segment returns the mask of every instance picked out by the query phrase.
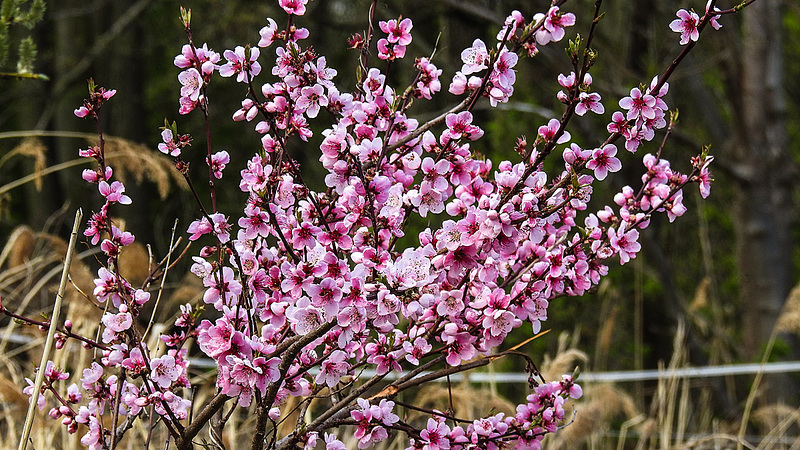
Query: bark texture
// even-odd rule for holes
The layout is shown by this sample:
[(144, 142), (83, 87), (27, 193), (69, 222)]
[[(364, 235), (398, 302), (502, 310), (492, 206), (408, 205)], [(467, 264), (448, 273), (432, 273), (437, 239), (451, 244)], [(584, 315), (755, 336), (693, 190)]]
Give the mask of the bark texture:
[(736, 163), (738, 177), (734, 187), (736, 196), (733, 210), (737, 233), (737, 254), (740, 284), (740, 309), (742, 313), (744, 353), (750, 359), (757, 358), (769, 337), (786, 298), (793, 285), (793, 249), (792, 228), (795, 214), (792, 199), (795, 188), (795, 164), (789, 151), (785, 118), (785, 98), (782, 59), (781, 7), (778, 1), (760, 1), (748, 7), (743, 17), (743, 41), (739, 93), (741, 102), (736, 111), (734, 132), (736, 139), (732, 149)]

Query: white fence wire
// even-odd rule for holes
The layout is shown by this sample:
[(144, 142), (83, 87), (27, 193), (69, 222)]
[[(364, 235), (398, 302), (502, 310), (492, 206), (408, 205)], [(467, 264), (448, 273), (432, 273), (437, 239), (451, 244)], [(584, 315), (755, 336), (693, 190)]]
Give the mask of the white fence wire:
[[(697, 367), (689, 367), (670, 370), (614, 371), (602, 372), (582, 372), (579, 378), (580, 382), (626, 382), (656, 380), (660, 378), (704, 378), (739, 375), (752, 375), (760, 372), (765, 373), (781, 373), (800, 372), (800, 361), (788, 361), (786, 362), (774, 362), (762, 364), (755, 363)], [(450, 381), (461, 381), (465, 375), (471, 382), (480, 383), (527, 383), (529, 375), (525, 373), (472, 372), (467, 374), (455, 374), (450, 376)], [(189, 358), (191, 367), (200, 368), (212, 368), (217, 366), (213, 360), (206, 358)], [(8, 337), (8, 341), (13, 343), (26, 344), (33, 342), (36, 338), (24, 335), (14, 334)], [(405, 373), (387, 374), (387, 379), (397, 379)], [(375, 375), (374, 371), (364, 370), (361, 374), (368, 377)]]

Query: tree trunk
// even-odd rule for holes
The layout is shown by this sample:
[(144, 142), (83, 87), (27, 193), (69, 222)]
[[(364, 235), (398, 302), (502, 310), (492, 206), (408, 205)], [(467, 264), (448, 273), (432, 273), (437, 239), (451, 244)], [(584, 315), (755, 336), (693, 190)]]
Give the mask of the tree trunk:
[(748, 6), (743, 17), (743, 43), (741, 56), (740, 101), (735, 109), (735, 142), (732, 148), (739, 178), (734, 187), (736, 197), (733, 211), (737, 235), (737, 256), (740, 285), (740, 310), (742, 314), (744, 354), (750, 361), (759, 359), (793, 283), (792, 194), (795, 187), (793, 158), (789, 151), (785, 118), (785, 96), (783, 85), (781, 7), (778, 1), (761, 1)]

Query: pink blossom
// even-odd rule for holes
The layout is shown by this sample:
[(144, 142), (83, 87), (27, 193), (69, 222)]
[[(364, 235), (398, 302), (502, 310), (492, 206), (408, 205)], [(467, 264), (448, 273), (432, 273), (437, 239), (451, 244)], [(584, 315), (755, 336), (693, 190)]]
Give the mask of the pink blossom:
[(203, 299), (205, 303), (213, 304), (217, 310), (222, 310), (223, 305), (231, 305), (242, 292), (242, 285), (235, 277), (233, 270), (229, 267), (222, 267), (221, 273), (218, 272), (207, 277), (202, 282), (208, 288), (205, 293)]
[(503, 50), (495, 61), (494, 70), (492, 78), (499, 86), (506, 91), (512, 89), (516, 79), (516, 73), (513, 69), (516, 65), (518, 61), (518, 57), (516, 53), (507, 50)]
[(315, 306), (323, 309), (325, 313), (326, 317), (334, 317), (338, 314), (339, 308), (339, 302), (342, 297), (342, 291), (337, 285), (333, 278), (325, 278), (318, 284), (312, 285), (307, 287), (306, 291), (311, 298), (311, 303)]
[(268, 25), (262, 28), (259, 33), (261, 37), (258, 43), (258, 47), (269, 47), (274, 41), (278, 39), (279, 31), (277, 24), (272, 18), (267, 18)]
[(699, 189), (702, 197), (707, 198), (710, 194), (710, 185), (713, 179), (709, 170), (709, 165), (714, 160), (713, 156), (708, 156), (699, 164), (700, 159), (698, 157), (696, 163), (693, 158), (693, 163), (700, 166), (700, 170), (698, 175), (696, 176), (696, 180), (699, 184)]
[(108, 202), (126, 204), (131, 204), (131, 199), (126, 195), (124, 195), (125, 189), (123, 184), (118, 181), (114, 181), (109, 185), (107, 181), (103, 180), (98, 183), (98, 187), (100, 194), (104, 196)]
[(181, 92), (181, 96), (187, 98), (193, 102), (198, 102), (204, 82), (202, 76), (198, 70), (192, 67), (178, 74), (178, 80), (182, 85)]
[[(245, 408), (270, 396), (269, 418), (284, 421), (279, 407), (291, 396), (318, 396), (356, 382), (369, 367), (384, 375), (443, 358), (452, 367), (493, 352), (523, 320), (539, 333), (553, 298), (579, 295), (597, 286), (609, 268), (602, 262), (618, 254), (624, 264), (639, 252), (638, 234), (656, 210), (672, 220), (686, 211), (680, 187), (694, 181), (706, 196), (711, 178), (705, 156), (692, 161), (691, 178), (672, 169), (664, 158), (645, 154), (642, 191), (625, 186), (611, 205), (588, 209), (598, 183), (621, 167), (614, 144), (588, 151), (571, 142), (569, 117), (549, 119), (531, 138), (517, 141), (513, 161), (493, 162), (483, 156), (480, 102), (508, 102), (514, 93), (519, 50), (535, 55), (538, 46), (563, 39), (575, 16), (553, 7), (529, 21), (518, 11), (511, 13), (491, 46), (478, 39), (461, 53), (462, 65), (448, 88), (465, 103), (417, 121), (417, 99), (430, 99), (441, 90), (441, 70), (427, 58), (416, 58), (411, 78), (381, 70), (402, 70), (402, 64), (384, 64), (385, 69), (362, 67), (353, 92), (340, 91), (333, 83), (337, 73), (315, 49), (300, 40), (309, 36), (296, 17), (265, 21), (258, 47), (276, 46), (271, 81), (250, 86), (257, 92), (241, 93), (231, 117), (256, 133), (255, 154), (237, 174), (244, 205), (235, 216), (204, 210), (187, 228), (190, 241), (207, 235), (192, 258), (190, 271), (202, 280), (206, 321), (194, 307), (182, 306), (173, 327), (152, 341), (167, 344), (167, 355), (137, 343), (134, 320), (151, 293), (133, 288), (113, 266), (98, 271), (94, 292), (98, 300), (112, 302), (103, 318), (103, 339), (110, 347), (82, 377), (89, 406), (57, 408), (52, 414), (91, 427), (92, 417), (109, 416), (106, 406), (119, 407), (122, 414), (135, 415), (145, 408), (181, 419), (188, 416), (192, 403), (178, 395), (188, 388), (185, 345), (192, 339), (217, 365), (216, 388)], [(540, 448), (544, 435), (565, 424), (565, 401), (583, 393), (570, 377), (539, 385), (513, 415), (495, 414), (451, 427), (438, 414), (408, 433), (411, 448)], [(248, 84), (260, 71), (260, 48), (236, 47), (223, 53), (228, 61), (219, 67), (219, 54), (187, 43), (173, 62), (180, 68), (180, 113), (206, 106), (203, 90), (215, 71)], [(632, 89), (606, 128), (632, 152), (666, 126), (668, 85), (654, 78), (647, 88)], [(107, 201), (91, 218), (84, 234), (113, 262), (134, 236), (116, 227), (108, 216), (108, 205), (130, 201), (96, 146), (79, 152), (101, 168), (85, 172)], [(347, 408), (359, 448), (371, 447), (407, 425), (393, 412), (393, 402), (359, 399)], [(605, 112), (600, 94), (592, 92), (593, 77), (577, 66), (572, 73), (558, 75), (559, 100), (575, 109), (573, 117)], [(391, 61), (411, 50), (411, 19), (381, 21), (376, 43), (379, 58)], [(181, 153), (189, 138), (166, 124), (159, 147), (185, 174), (188, 162)], [(314, 181), (296, 159), (313, 132), (323, 133), (317, 142), (323, 173)], [(233, 156), (220, 150), (205, 161), (216, 185)], [(76, 114), (90, 117), (109, 91), (96, 91)], [(293, 435), (300, 447), (311, 448), (320, 441), (317, 431), (299, 430)], [(278, 0), (289, 15), (306, 14), (306, 0)], [(85, 441), (107, 447), (102, 422)], [(324, 446), (339, 450), (346, 445), (327, 433)], [(121, 367), (128, 373), (123, 381), (103, 371)], [(538, 30), (529, 42), (521, 42), (523, 30)], [(353, 38), (352, 46), (366, 51), (364, 38)]]
[(179, 99), (179, 114), (184, 115), (188, 114), (195, 109), (199, 105), (199, 101), (192, 101), (190, 98), (181, 96)]
[(140, 349), (139, 347), (131, 349), (127, 357), (123, 359), (120, 365), (125, 368), (129, 370), (133, 374), (138, 374), (142, 372), (146, 369), (146, 365)]
[(306, 111), (306, 115), (310, 118), (316, 118), (321, 107), (327, 106), (328, 100), (324, 93), (324, 87), (320, 84), (314, 84), (316, 85), (303, 87), (301, 91), (301, 95), (296, 102), (296, 106), (301, 109)]
[(170, 355), (164, 355), (160, 357), (151, 359), (150, 363), (151, 367), (151, 371), (150, 375), (153, 381), (159, 385), (163, 389), (167, 388), (181, 376), (181, 369), (176, 365), (175, 358)]
[(340, 350), (336, 350), (322, 363), (320, 371), (314, 381), (319, 384), (325, 383), (328, 387), (332, 388), (339, 383), (339, 379), (343, 376), (347, 374), (350, 365), (346, 361), (348, 358), (346, 353)]
[(300, 335), (305, 335), (319, 327), (323, 323), (321, 311), (312, 305), (309, 299), (303, 297), (297, 302), (296, 306), (290, 306), (286, 311), (286, 316), (288, 320), (293, 326), (296, 333)]
[(203, 218), (196, 220), (191, 223), (187, 229), (187, 232), (192, 233), (189, 237), (190, 240), (196, 240), (203, 235), (212, 232), (214, 228), (205, 216)]
[(90, 183), (99, 183), (99, 181), (108, 180), (112, 177), (113, 171), (111, 167), (107, 166), (106, 165), (104, 174), (99, 168), (96, 170), (88, 169), (84, 169), (82, 173), (82, 178), (86, 181)]
[(416, 60), (415, 66), (419, 71), (419, 75), (418, 80), (415, 86), (416, 88), (414, 93), (415, 97), (421, 97), (430, 100), (435, 93), (441, 90), (441, 83), (439, 80), (442, 70), (437, 68), (434, 64), (430, 62), (428, 58), (423, 57)]
[(91, 390), (93, 384), (97, 383), (103, 376), (103, 367), (96, 362), (92, 362), (89, 368), (83, 369), (81, 378), (82, 386), (87, 390)]
[(418, 210), (421, 217), (426, 217), (429, 212), (436, 214), (441, 213), (444, 209), (444, 198), (441, 192), (437, 190), (428, 183), (423, 183), (419, 190), (413, 190), (409, 191), (409, 197), (411, 202)]
[(257, 60), (260, 54), (260, 48), (245, 48), (241, 46), (237, 46), (234, 51), (226, 50), (222, 53), (229, 62), (219, 68), (220, 75), (224, 77), (229, 77), (236, 74), (238, 82), (246, 82), (259, 74), (261, 70), (261, 67)]
[(80, 118), (83, 118), (91, 114), (91, 112), (86, 106), (82, 106), (80, 107), (75, 109), (74, 111), (74, 115)]
[(180, 156), (181, 150), (177, 143), (175, 142), (174, 135), (171, 129), (165, 128), (161, 134), (163, 142), (158, 144), (158, 149), (163, 153), (175, 157)]
[(397, 44), (393, 44), (389, 42), (386, 38), (381, 38), (377, 44), (378, 52), (378, 56), (380, 59), (392, 61), (396, 59), (402, 59), (405, 55), (406, 49), (406, 45)]
[(301, 16), (305, 14), (306, 10), (306, 4), (308, 0), (279, 0), (279, 4), (284, 10), (287, 14)]
[(543, 26), (535, 33), (535, 37), (538, 44), (544, 45), (550, 42), (558, 42), (564, 37), (565, 33), (564, 28), (575, 24), (575, 16), (571, 13), (561, 13), (558, 6), (554, 6), (549, 9), (546, 15), (540, 13), (535, 15), (533, 19), (535, 23), (544, 20)]
[(493, 336), (504, 336), (511, 332), (513, 328), (519, 327), (522, 323), (514, 314), (506, 310), (497, 309), (491, 312), (491, 314), (485, 315), (482, 324), (485, 329)]
[(413, 26), (412, 22), (410, 18), (404, 18), (399, 22), (395, 18), (388, 21), (380, 21), (379, 26), (382, 31), (388, 34), (387, 40), (391, 43), (406, 46), (412, 41), (410, 31)]
[(442, 135), (446, 140), (453, 139), (459, 139), (464, 137), (470, 140), (476, 140), (483, 136), (484, 132), (477, 126), (472, 124), (473, 117), (471, 112), (467, 111), (463, 111), (456, 114), (448, 114), (445, 120), (448, 130)]
[(176, 67), (186, 69), (190, 67), (200, 68), (204, 75), (210, 75), (216, 67), (216, 63), (221, 59), (219, 54), (209, 49), (205, 42), (201, 47), (193, 47), (189, 44), (185, 44), (182, 48), (181, 53), (175, 57), (173, 62)]
[(487, 64), (489, 61), (489, 54), (485, 44), (481, 39), (475, 39), (472, 46), (462, 51), (461, 56), (463, 64), (461, 71), (464, 75), (469, 75), (480, 71), (487, 68)]
[(325, 443), (325, 450), (346, 450), (345, 444), (340, 441), (334, 434), (325, 433), (324, 437)]
[(98, 271), (98, 278), (94, 280), (96, 286), (93, 292), (98, 301), (105, 302), (108, 298), (112, 298), (112, 303), (116, 306), (121, 303), (120, 292), (120, 286), (125, 286), (125, 283), (115, 274), (104, 267), (101, 267)]
[(293, 229), (292, 234), (292, 243), (297, 249), (308, 248), (312, 248), (316, 246), (316, 238), (322, 230), (309, 222), (303, 221), (299, 227)]
[[(506, 33), (509, 33), (509, 36), (514, 36), (517, 30), (525, 26), (525, 21), (524, 17), (520, 11), (514, 10), (510, 15), (506, 17), (503, 28), (499, 31), (496, 37), (497, 40), (500, 41), (506, 36)], [(508, 29), (510, 26), (510, 32)]]
[(625, 115), (619, 111), (615, 111), (612, 115), (612, 122), (607, 125), (607, 131), (610, 133), (617, 133), (622, 134), (626, 132), (630, 127), (627, 122)]
[(467, 91), (468, 85), (468, 80), (466, 76), (461, 72), (459, 71), (455, 73), (448, 90), (451, 94), (456, 95), (460, 95)]
[(622, 98), (619, 102), (620, 107), (628, 110), (627, 117), (628, 120), (634, 120), (641, 116), (647, 119), (654, 119), (656, 114), (655, 112), (656, 98), (649, 94), (643, 94), (639, 88), (633, 88), (630, 92), (630, 96)]
[(441, 298), (437, 306), (436, 311), (440, 316), (456, 316), (460, 314), (464, 311), (463, 292), (459, 290), (454, 290), (450, 291), (445, 291), (441, 293)]
[(575, 86), (576, 76), (574, 71), (567, 76), (560, 74), (558, 75), (557, 79), (560, 85), (566, 89), (570, 90)]
[(458, 326), (453, 323), (447, 323), (441, 336), (443, 341), (448, 344), (446, 361), (451, 366), (459, 365), (463, 361), (467, 361), (477, 356), (478, 353), (473, 344), (477, 339), (467, 332), (459, 331)]
[(670, 29), (681, 34), (680, 45), (686, 45), (691, 40), (696, 42), (699, 38), (699, 31), (698, 27), (700, 19), (698, 15), (693, 11), (688, 11), (684, 9), (680, 9), (676, 14), (678, 19), (673, 20), (670, 24)]
[(451, 430), (446, 424), (443, 418), (432, 418), (434, 417), (428, 419), (426, 428), (420, 432), (420, 437), (425, 449), (434, 450), (445, 450), (450, 449), (450, 441), (448, 438)]
[(682, 216), (687, 210), (686, 206), (683, 203), (683, 195), (682, 191), (679, 191), (676, 193), (666, 201), (663, 204), (668, 216), (668, 220), (672, 222), (678, 217)]
[(227, 165), (230, 161), (230, 157), (227, 151), (223, 151), (217, 152), (212, 154), (210, 160), (206, 160), (212, 171), (215, 178), (220, 180), (222, 177), (222, 173)]
[(596, 93), (591, 93), (581, 92), (578, 99), (578, 103), (575, 108), (575, 113), (580, 116), (583, 116), (587, 111), (591, 111), (597, 114), (604, 114), (604, 107), (600, 101), (601, 99), (600, 95)]
[[(541, 126), (538, 129), (538, 135), (542, 137), (546, 141), (550, 141), (554, 138), (560, 127), (560, 122), (556, 119), (550, 119), (547, 125)], [(559, 144), (567, 142), (571, 139), (570, 133), (564, 130), (557, 140), (558, 145)]]
[(428, 341), (421, 337), (416, 337), (413, 342), (405, 341), (403, 344), (403, 348), (406, 352), (405, 357), (406, 360), (415, 365), (419, 365), (420, 359), (432, 350), (432, 345)]
[(107, 343), (110, 342), (115, 338), (117, 333), (123, 332), (131, 327), (132, 323), (132, 318), (131, 313), (127, 312), (127, 308), (123, 308), (126, 310), (117, 314), (105, 313), (100, 321), (105, 325), (106, 328), (103, 333), (103, 341)]
[(432, 280), (431, 267), (430, 259), (417, 250), (412, 248), (407, 248), (389, 271), (390, 280), (395, 279), (403, 290), (414, 287), (422, 287)]
[(340, 248), (344, 250), (350, 250), (353, 246), (353, 241), (348, 232), (348, 227), (342, 222), (337, 222), (337, 223), (330, 225), (330, 231), (326, 231), (320, 234), (317, 239), (320, 244), (326, 245), (335, 244)]
[(638, 242), (639, 233), (636, 229), (632, 229), (625, 232), (623, 227), (619, 231), (610, 227), (608, 231), (609, 243), (612, 249), (618, 252), (622, 263), (623, 264), (634, 258), (642, 246)]
[[(718, 19), (722, 16), (718, 15), (713, 15), (709, 20), (709, 22), (715, 30), (719, 30), (722, 26), (718, 21)], [(708, 0), (705, 11), (706, 15), (708, 15), (711, 4), (711, 0)], [(714, 9), (715, 13), (716, 12), (721, 10), (719, 8), (715, 6)]]
[(595, 178), (602, 181), (606, 178), (608, 172), (618, 172), (621, 168), (621, 162), (615, 156), (617, 152), (617, 148), (612, 144), (608, 144), (603, 147), (593, 150), (592, 158), (586, 165), (587, 168), (594, 171)]
[(81, 438), (80, 442), (90, 450), (100, 450), (106, 447), (105, 441), (103, 437), (103, 428), (96, 416), (88, 416), (88, 420), (87, 424), (89, 428), (85, 435)]

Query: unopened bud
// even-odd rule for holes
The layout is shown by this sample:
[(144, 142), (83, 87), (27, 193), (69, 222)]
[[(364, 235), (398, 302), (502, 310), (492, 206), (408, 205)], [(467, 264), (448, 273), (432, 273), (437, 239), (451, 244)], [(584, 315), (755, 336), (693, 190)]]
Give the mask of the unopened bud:
[(280, 408), (276, 407), (274, 407), (270, 409), (268, 414), (271, 420), (276, 421), (280, 418)]
[(180, 8), (180, 19), (185, 28), (190, 28), (191, 16), (191, 9), (184, 8), (182, 5)]

